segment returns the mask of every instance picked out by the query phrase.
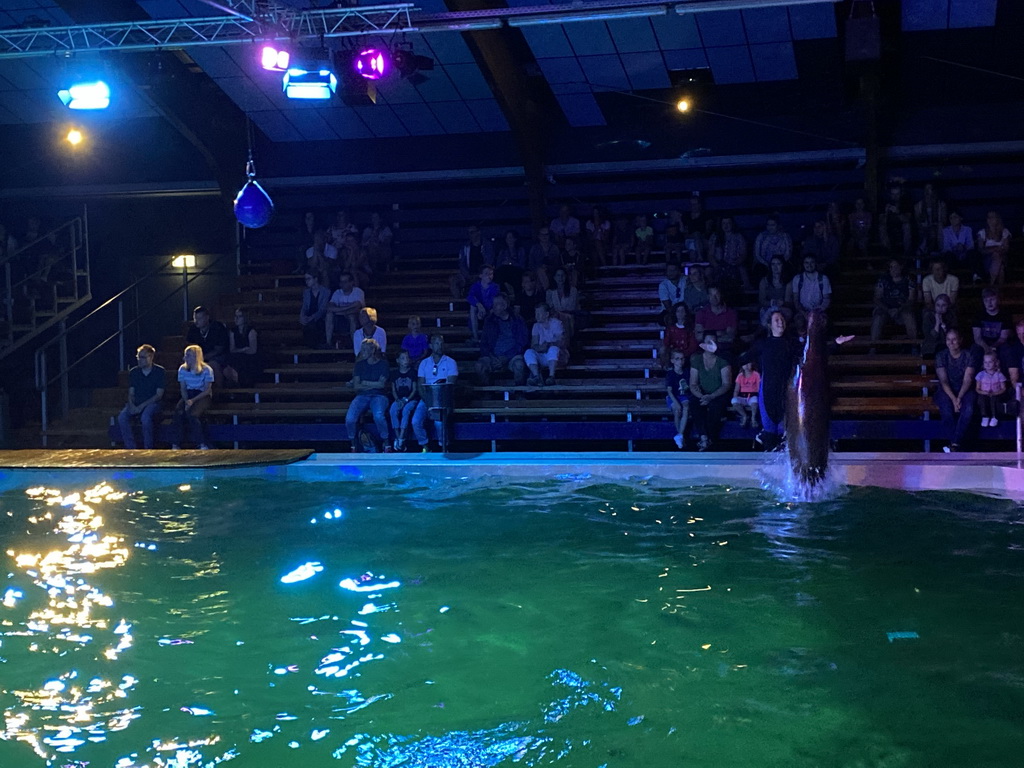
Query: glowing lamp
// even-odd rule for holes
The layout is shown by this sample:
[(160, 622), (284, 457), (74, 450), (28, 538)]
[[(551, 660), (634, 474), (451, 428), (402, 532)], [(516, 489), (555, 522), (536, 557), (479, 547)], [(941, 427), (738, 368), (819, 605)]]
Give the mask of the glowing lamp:
[(362, 51), (355, 56), (353, 60), (353, 66), (356, 72), (364, 78), (370, 80), (376, 80), (382, 78), (389, 67), (390, 63), (383, 50), (371, 48)]
[(325, 65), (315, 69), (307, 69), (292, 67), (287, 70), (283, 78), (283, 86), (285, 94), (288, 98), (322, 100), (330, 99), (337, 89), (337, 79), (333, 72)]
[(288, 70), (290, 61), (290, 53), (285, 50), (279, 50), (271, 46), (264, 46), (261, 52), (261, 65), (263, 69), (270, 71), (284, 72)]
[(81, 131), (77, 129), (71, 129), (68, 133), (66, 137), (67, 141), (74, 146), (76, 146), (81, 143), (83, 139), (83, 135)]
[(58, 96), (64, 105), (71, 109), (80, 110), (95, 110), (108, 108), (110, 101), (110, 90), (108, 85), (102, 81), (75, 83), (68, 88), (58, 91)]
[(184, 254), (175, 257), (171, 263), (171, 267), (178, 269), (194, 269), (196, 265), (196, 259), (195, 255), (189, 254)]
[(687, 98), (683, 98), (676, 102), (676, 107), (679, 112), (684, 113), (690, 110), (691, 106), (690, 102)]

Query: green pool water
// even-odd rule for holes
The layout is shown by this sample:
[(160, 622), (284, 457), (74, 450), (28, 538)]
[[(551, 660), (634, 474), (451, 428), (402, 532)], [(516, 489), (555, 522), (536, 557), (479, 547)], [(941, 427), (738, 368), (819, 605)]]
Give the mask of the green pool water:
[(520, 484), (414, 476), (378, 482), (311, 483), (255, 477), (142, 488), (129, 479), (102, 484), (13, 490), (0, 495), (0, 534), (4, 542), (0, 648), (1, 768), (187, 766), (359, 766), (417, 768), (528, 766), (675, 768), (682, 766), (884, 767), (1021, 765), (1024, 703), (1024, 514), (1015, 502), (974, 496), (855, 489), (832, 501), (810, 505), (781, 504), (761, 490), (590, 483), (567, 478)]

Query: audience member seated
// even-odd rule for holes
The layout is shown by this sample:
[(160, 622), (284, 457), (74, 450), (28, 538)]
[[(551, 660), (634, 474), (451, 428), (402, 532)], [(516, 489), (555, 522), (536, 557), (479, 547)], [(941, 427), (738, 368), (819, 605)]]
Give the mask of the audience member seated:
[(647, 265), (654, 244), (654, 232), (652, 227), (648, 223), (646, 214), (640, 214), (635, 217), (633, 249), (637, 265)]
[(688, 324), (688, 310), (684, 302), (678, 302), (673, 307), (671, 313), (673, 319), (666, 328), (663, 340), (663, 345), (660, 356), (663, 364), (670, 362), (672, 353), (680, 352), (688, 358), (694, 354), (698, 348), (697, 336), (690, 328)]
[(887, 198), (884, 204), (879, 223), (879, 236), (882, 247), (892, 254), (905, 256), (911, 250), (911, 224), (913, 210), (906, 196), (901, 182), (895, 181), (889, 185)]
[(362, 248), (366, 252), (372, 271), (383, 272), (390, 270), (392, 258), (392, 243), (393, 235), (391, 229), (383, 223), (379, 213), (372, 212), (370, 225), (363, 230), (362, 237)]
[(666, 275), (659, 285), (658, 292), (658, 297), (667, 318), (672, 307), (683, 300), (686, 282), (679, 265), (669, 262), (666, 266)]
[(683, 229), (686, 236), (686, 246), (691, 255), (691, 261), (705, 261), (706, 249), (706, 242), (713, 220), (711, 216), (704, 210), (701, 198), (694, 194), (689, 201), (689, 209), (682, 219)]
[[(421, 362), (418, 369), (418, 386), (420, 397), (412, 419), (413, 432), (423, 453), (429, 451), (429, 441), (426, 422), (431, 410), (424, 398), (424, 387), (439, 384), (444, 384), (454, 387), (458, 376), (458, 367), (456, 361), (444, 353), (444, 337), (440, 334), (433, 334), (430, 338), (431, 355)], [(438, 441), (442, 442), (443, 424), (437, 416), (443, 415), (435, 412), (433, 421)]]
[(491, 311), (484, 321), (480, 346), (481, 355), (476, 364), (476, 371), (479, 384), (484, 387), (490, 385), (492, 373), (507, 370), (512, 371), (515, 386), (521, 386), (526, 381), (526, 366), (523, 355), (528, 342), (526, 326), (522, 318), (510, 312), (508, 299), (505, 294), (500, 293), (494, 298)]
[(955, 267), (967, 273), (968, 277), (978, 272), (980, 266), (977, 262), (977, 255), (975, 249), (975, 241), (971, 229), (963, 224), (962, 215), (954, 209), (949, 215), (949, 225), (942, 230), (941, 253), (948, 260), (951, 267)]
[(480, 271), (480, 279), (471, 286), (467, 297), (469, 308), (469, 317), (472, 339), (475, 344), (480, 342), (480, 328), (483, 321), (491, 309), (494, 298), (499, 292), (499, 286), (493, 282), (494, 270), (491, 266), (484, 266)]
[(326, 348), (326, 330), (325, 319), (330, 296), (330, 291), (320, 283), (319, 276), (315, 273), (307, 272), (304, 276), (305, 286), (299, 318), (305, 344), (315, 349), (321, 349)]
[(698, 435), (698, 451), (707, 451), (718, 438), (725, 412), (733, 387), (733, 380), (731, 367), (728, 361), (717, 354), (718, 348), (714, 334), (708, 333), (700, 345), (704, 354), (696, 355), (691, 359), (689, 394), (693, 422)]
[[(555, 385), (556, 368), (568, 362), (568, 354), (566, 336), (563, 324), (558, 318), (552, 316), (547, 303), (541, 303), (536, 306), (535, 315), (536, 321), (533, 326), (531, 337), (531, 347), (526, 350), (524, 356), (525, 362), (532, 374), (527, 382), (530, 386)], [(544, 363), (547, 369), (547, 378), (542, 378), (540, 367)]]
[(758, 290), (759, 322), (762, 327), (769, 328), (770, 324), (770, 315), (773, 311), (780, 310), (790, 319), (793, 311), (786, 305), (786, 297), (788, 284), (785, 278), (785, 264), (781, 256), (777, 255), (771, 258), (769, 273), (761, 279)]
[(215, 380), (213, 369), (204, 362), (203, 353), (201, 346), (192, 344), (185, 347), (182, 364), (179, 368), (177, 378), (180, 390), (180, 399), (173, 414), (173, 424), (172, 450), (179, 450), (187, 435), (200, 450), (209, 450), (205, 435), (205, 426), (202, 417), (212, 404), (213, 391), (212, 386)]
[(390, 376), (389, 366), (377, 341), (372, 338), (367, 338), (362, 341), (353, 372), (352, 387), (356, 394), (346, 411), (345, 424), (348, 436), (354, 453), (360, 451), (360, 442), (358, 432), (360, 418), (368, 410), (372, 413), (372, 417), (377, 428), (380, 441), (386, 453), (391, 451), (386, 413), (388, 406), (387, 387)]
[(694, 314), (708, 303), (707, 269), (699, 265), (695, 265), (690, 268), (687, 278), (687, 282), (684, 289), (683, 300), (690, 312)]
[(723, 216), (719, 224), (719, 229), (710, 236), (708, 243), (708, 257), (715, 271), (716, 278), (719, 282), (729, 286), (740, 285), (744, 291), (752, 289), (747, 266), (747, 240), (737, 229), (734, 220), (731, 216)]
[(318, 273), (323, 284), (328, 285), (331, 279), (331, 275), (339, 269), (339, 249), (327, 241), (327, 235), (323, 230), (319, 230), (314, 233), (313, 245), (306, 249), (306, 261), (304, 269)]
[(815, 256), (804, 256), (803, 261), (803, 270), (793, 278), (787, 289), (786, 304), (794, 308), (796, 316), (805, 318), (807, 313), (814, 309), (827, 311), (831, 303), (832, 290), (829, 278), (818, 271)]
[(546, 292), (546, 303), (551, 313), (561, 321), (566, 332), (567, 340), (571, 340), (575, 333), (576, 325), (576, 318), (580, 313), (580, 299), (578, 289), (570, 283), (568, 275), (565, 269), (559, 269), (554, 272), (554, 286)]
[(587, 246), (592, 266), (605, 266), (607, 262), (606, 256), (610, 239), (611, 224), (598, 207), (593, 207), (591, 218), (587, 220), (585, 229)]
[(525, 272), (520, 283), (520, 289), (516, 292), (514, 306), (515, 313), (522, 318), (533, 318), (536, 305), (545, 299), (545, 290), (539, 286), (537, 281), (530, 272)]
[(611, 266), (624, 266), (633, 241), (633, 228), (630, 224), (629, 216), (619, 215), (614, 219), (611, 235)]
[(248, 388), (253, 386), (262, 371), (262, 364), (259, 351), (257, 330), (250, 324), (247, 311), (239, 306), (234, 313), (234, 327), (229, 336), (229, 351), (223, 373), (224, 381), (232, 385)]
[(566, 238), (562, 255), (563, 267), (566, 271), (568, 275), (570, 283), (574, 287), (579, 285), (580, 281), (580, 273), (584, 266), (584, 254), (579, 250), (577, 240), (573, 238)]
[(1011, 235), (1009, 229), (1004, 226), (1001, 215), (993, 210), (987, 213), (986, 227), (977, 232), (977, 249), (986, 275), (993, 286), (1002, 284), (1005, 280), (1006, 263)]
[(938, 253), (940, 249), (942, 228), (947, 220), (947, 207), (945, 201), (940, 199), (933, 183), (925, 183), (922, 199), (914, 204), (914, 217), (920, 242), (917, 252), (923, 255)]
[(689, 380), (690, 372), (686, 364), (687, 357), (682, 351), (674, 350), (671, 353), (671, 363), (666, 373), (666, 403), (672, 413), (676, 433), (673, 439), (678, 449), (684, 449), (686, 442), (686, 429), (689, 416)]
[(367, 253), (358, 241), (355, 234), (348, 234), (345, 238), (343, 245), (339, 252), (340, 271), (345, 271), (351, 274), (356, 285), (363, 287), (369, 285), (373, 272)]
[(303, 224), (298, 227), (298, 236), (299, 246), (296, 250), (294, 257), (295, 261), (295, 268), (291, 274), (302, 274), (307, 268), (308, 259), (306, 255), (309, 249), (314, 243), (316, 232), (320, 229), (315, 212), (308, 211), (304, 213)]
[[(547, 226), (542, 226), (537, 233), (537, 240), (531, 247), (528, 259), (528, 269), (536, 275), (541, 287), (545, 291), (549, 288), (551, 277), (555, 270), (563, 266), (562, 256), (560, 250), (551, 237), (550, 230)], [(528, 316), (532, 318), (532, 313)]]
[(948, 273), (946, 262), (941, 256), (935, 256), (930, 263), (931, 273), (923, 278), (921, 287), (923, 304), (922, 327), (926, 329), (935, 323), (934, 314), (935, 299), (944, 293), (950, 306), (955, 306), (959, 293), (960, 279), (954, 275)]
[(417, 372), (408, 351), (403, 348), (397, 355), (397, 367), (392, 371), (391, 378), (393, 400), (389, 412), (392, 429), (395, 436), (394, 447), (395, 451), (404, 451), (406, 438), (410, 427), (412, 417), (418, 405), (418, 389)]
[(518, 235), (512, 230), (508, 230), (505, 235), (503, 244), (497, 255), (497, 264), (495, 270), (495, 281), (501, 290), (511, 295), (519, 284), (527, 263), (525, 249), (520, 245)]
[(229, 348), (229, 334), (224, 324), (211, 318), (209, 310), (202, 306), (196, 306), (193, 311), (193, 322), (189, 327), (185, 338), (186, 344), (197, 345), (202, 349), (205, 363), (211, 367), (217, 380), (222, 380), (223, 372), (223, 367), (226, 362)]
[(450, 277), (450, 287), (452, 298), (460, 301), (466, 294), (468, 287), (484, 266), (494, 266), (494, 257), (493, 244), (489, 241), (483, 239), (480, 230), (477, 226), (469, 226), (468, 231), (468, 240), (461, 248), (458, 257), (458, 271)]
[(422, 331), (422, 323), (420, 317), (414, 315), (409, 318), (407, 325), (409, 332), (403, 339), (401, 343), (401, 348), (409, 354), (411, 364), (415, 367), (428, 354), (429, 348), (429, 339)]
[(1020, 318), (1015, 325), (1015, 337), (1003, 347), (1001, 358), (1010, 381), (1011, 386), (1015, 389), (1018, 384), (1024, 381), (1021, 377), (1021, 371), (1024, 366), (1024, 318)]
[(166, 383), (166, 372), (163, 367), (154, 364), (155, 348), (148, 344), (142, 344), (137, 351), (138, 365), (129, 371), (129, 383), (127, 403), (119, 414), (117, 419), (124, 448), (132, 450), (138, 448), (133, 431), (133, 421), (136, 416), (141, 423), (144, 449), (151, 449), (155, 447), (156, 428), (159, 423)]
[(571, 214), (570, 208), (566, 203), (560, 206), (558, 217), (552, 220), (549, 227), (551, 233), (559, 247), (564, 249), (566, 239), (570, 238), (578, 240), (580, 233), (580, 221)]
[(355, 284), (353, 276), (350, 272), (342, 272), (339, 277), (339, 287), (331, 295), (325, 318), (326, 339), (327, 345), (333, 345), (336, 321), (335, 317), (341, 317), (345, 322), (342, 332), (348, 337), (356, 330), (360, 311), (365, 307), (365, 292)]
[(782, 259), (783, 264), (787, 264), (792, 257), (793, 249), (792, 240), (789, 234), (780, 228), (777, 216), (771, 216), (766, 221), (765, 230), (758, 235), (755, 241), (754, 254), (754, 277), (758, 278), (770, 273), (772, 259), (777, 256)]
[(948, 297), (944, 294), (939, 294), (935, 299), (933, 309), (924, 311), (922, 354), (927, 357), (933, 357), (940, 348), (944, 348), (946, 335), (950, 329), (958, 326), (956, 312)]
[(893, 257), (888, 261), (888, 273), (878, 279), (874, 292), (874, 306), (872, 316), (871, 339), (872, 343), (879, 341), (883, 330), (887, 322), (902, 322), (909, 341), (917, 339), (917, 292), (916, 287), (909, 277), (904, 275), (902, 259)]
[(995, 289), (989, 287), (982, 290), (982, 297), (983, 309), (977, 316), (972, 326), (973, 340), (982, 353), (999, 352), (1001, 348), (1009, 342), (1012, 330), (1014, 326), (1011, 314), (1001, 308), (999, 294)]
[(759, 416), (759, 403), (760, 375), (754, 367), (754, 363), (748, 360), (742, 364), (740, 372), (736, 377), (731, 403), (738, 416), (741, 427), (746, 427), (749, 422), (753, 429), (760, 431)]
[(703, 339), (709, 333), (714, 336), (716, 343), (716, 349), (726, 356), (734, 351), (738, 325), (738, 315), (735, 309), (731, 309), (725, 304), (720, 287), (712, 286), (708, 289), (709, 303), (697, 311), (695, 319), (695, 332), (698, 339)]
[(850, 234), (850, 239), (848, 247), (851, 255), (867, 256), (870, 243), (871, 233), (873, 229), (873, 215), (867, 208), (864, 198), (857, 198), (854, 203), (854, 209), (848, 216), (848, 227)]
[(983, 355), (982, 369), (975, 374), (975, 388), (977, 395), (978, 410), (981, 412), (981, 427), (994, 427), (998, 425), (998, 415), (1007, 390), (1007, 378), (1000, 369), (999, 358), (995, 352)]
[(682, 212), (676, 209), (670, 210), (664, 236), (666, 262), (681, 264), (687, 252), (686, 242), (687, 238), (684, 228)]
[(841, 252), (845, 240), (846, 221), (841, 212), (840, 206), (838, 202), (833, 200), (827, 206), (824, 220), (828, 231), (831, 235), (839, 244)]
[(936, 355), (935, 361), (936, 373), (939, 383), (934, 399), (939, 409), (943, 423), (946, 428), (950, 445), (944, 448), (945, 452), (959, 451), (966, 433), (972, 422), (976, 399), (974, 388), (974, 378), (979, 365), (978, 358), (972, 351), (964, 349), (960, 332), (955, 328), (948, 331), (946, 339), (946, 348), (939, 351)]
[(358, 230), (355, 224), (349, 221), (347, 211), (339, 209), (336, 213), (335, 219), (328, 231), (329, 240), (339, 252), (344, 245), (347, 235), (357, 235)]
[(828, 229), (825, 221), (819, 220), (814, 223), (812, 234), (802, 243), (802, 256), (812, 255), (819, 270), (827, 273), (832, 271), (838, 267), (840, 249), (839, 242)]
[(358, 356), (364, 348), (362, 343), (368, 339), (373, 339), (378, 346), (382, 356), (387, 354), (387, 336), (385, 330), (377, 325), (378, 313), (373, 307), (365, 307), (359, 314), (360, 327), (352, 335), (354, 355)]

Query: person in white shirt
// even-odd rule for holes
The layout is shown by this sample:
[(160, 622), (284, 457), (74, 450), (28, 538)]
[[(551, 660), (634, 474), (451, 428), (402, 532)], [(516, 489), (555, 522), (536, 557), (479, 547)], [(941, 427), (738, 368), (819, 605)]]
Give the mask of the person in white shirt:
[(805, 256), (803, 260), (804, 271), (794, 277), (787, 289), (786, 298), (786, 304), (795, 307), (798, 315), (805, 315), (813, 309), (827, 310), (830, 306), (832, 290), (828, 277), (817, 271), (816, 259), (812, 256)]
[(365, 306), (365, 296), (362, 289), (354, 285), (354, 280), (352, 274), (344, 271), (339, 278), (339, 288), (332, 293), (325, 316), (326, 336), (328, 345), (332, 344), (334, 332), (335, 316), (341, 316), (345, 318), (349, 325), (347, 333), (354, 333), (358, 324), (359, 313)]
[[(535, 324), (533, 325), (531, 347), (524, 352), (524, 359), (532, 374), (526, 383), (530, 386), (551, 385), (556, 384), (555, 375), (557, 365), (566, 361), (568, 357), (566, 346), (564, 327), (561, 321), (551, 316), (547, 303), (539, 303), (535, 309)], [(546, 379), (542, 379), (540, 368), (542, 362), (546, 364), (549, 374)]]
[(365, 307), (359, 313), (359, 320), (360, 326), (353, 335), (353, 350), (356, 357), (360, 354), (364, 340), (371, 338), (375, 340), (380, 348), (382, 355), (386, 354), (387, 340), (386, 331), (377, 325), (377, 311), (371, 307)]
[[(431, 354), (420, 363), (417, 374), (420, 393), (424, 393), (423, 387), (438, 384), (455, 385), (459, 373), (456, 361), (444, 353), (444, 337), (440, 334), (433, 334), (430, 338)], [(429, 440), (425, 423), (430, 409), (423, 394), (412, 417), (412, 426), (415, 437), (423, 452), (429, 452)], [(443, 423), (435, 418), (435, 429), (439, 439), (443, 432)], [(435, 415), (444, 416), (443, 412)]]
[(973, 234), (970, 228), (963, 225), (963, 219), (961, 214), (955, 210), (949, 213), (949, 225), (942, 230), (941, 252), (949, 258), (954, 259), (958, 262), (973, 261), (975, 246)]
[(663, 308), (666, 312), (670, 312), (675, 305), (682, 301), (686, 285), (686, 281), (682, 274), (680, 266), (676, 264), (670, 263), (666, 266), (666, 278), (659, 283), (658, 295)]
[(951, 304), (956, 304), (960, 285), (959, 277), (948, 273), (945, 261), (941, 258), (937, 257), (932, 260), (930, 274), (924, 277), (921, 285), (925, 308), (932, 309), (936, 297), (942, 294), (947, 294)]

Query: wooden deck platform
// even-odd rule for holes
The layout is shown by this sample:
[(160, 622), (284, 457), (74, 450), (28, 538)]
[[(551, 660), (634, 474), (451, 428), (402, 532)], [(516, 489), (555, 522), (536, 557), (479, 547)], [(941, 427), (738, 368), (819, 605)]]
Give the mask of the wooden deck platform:
[(29, 449), (0, 451), (0, 469), (100, 469), (119, 468), (146, 469), (235, 468), (292, 464), (309, 458), (315, 451), (308, 449), (193, 450), (133, 450), (87, 449), (62, 450)]

